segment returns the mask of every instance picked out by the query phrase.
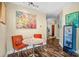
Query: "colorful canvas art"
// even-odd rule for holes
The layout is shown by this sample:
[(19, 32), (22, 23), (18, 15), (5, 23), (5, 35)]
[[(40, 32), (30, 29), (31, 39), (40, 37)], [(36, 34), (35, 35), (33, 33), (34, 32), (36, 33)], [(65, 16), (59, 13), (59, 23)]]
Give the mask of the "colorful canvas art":
[(36, 15), (34, 15), (20, 11), (16, 11), (16, 28), (19, 29), (35, 29), (36, 27)]

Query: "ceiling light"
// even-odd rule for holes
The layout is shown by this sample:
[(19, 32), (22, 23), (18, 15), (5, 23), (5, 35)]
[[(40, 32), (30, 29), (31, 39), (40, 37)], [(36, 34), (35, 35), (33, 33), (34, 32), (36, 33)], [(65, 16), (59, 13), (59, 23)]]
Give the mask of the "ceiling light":
[(36, 8), (40, 7), (32, 2), (28, 2), (27, 5), (35, 8)]

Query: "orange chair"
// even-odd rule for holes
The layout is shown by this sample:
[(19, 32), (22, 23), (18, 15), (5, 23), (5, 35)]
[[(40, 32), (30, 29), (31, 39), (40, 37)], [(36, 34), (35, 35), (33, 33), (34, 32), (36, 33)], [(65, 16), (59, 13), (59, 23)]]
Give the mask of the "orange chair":
[(27, 45), (22, 42), (23, 38), (22, 35), (15, 35), (17, 36), (12, 36), (12, 44), (15, 52), (16, 49), (18, 51), (28, 46), (29, 45)]
[(42, 38), (42, 34), (34, 34), (34, 38), (40, 38), (41, 39)]
[[(34, 34), (34, 38), (39, 38), (41, 41), (42, 37), (42, 34)], [(35, 45), (43, 45), (43, 42), (42, 42), (38, 44)]]

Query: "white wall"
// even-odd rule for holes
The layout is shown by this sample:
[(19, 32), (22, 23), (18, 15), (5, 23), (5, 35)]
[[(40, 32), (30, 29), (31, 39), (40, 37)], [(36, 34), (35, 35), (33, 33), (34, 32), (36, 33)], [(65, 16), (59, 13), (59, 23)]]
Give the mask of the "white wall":
[[(8, 12), (6, 12), (7, 26), (7, 51), (9, 51), (13, 50), (12, 43), (11, 39), (12, 41), (11, 37), (12, 35), (16, 35), (19, 34), (23, 35), (23, 37), (27, 39), (28, 40), (29, 40), (28, 37), (33, 37), (33, 34), (36, 33), (41, 33), (43, 36), (43, 40), (44, 38), (46, 41), (47, 37), (46, 35), (48, 34), (46, 33), (47, 31), (46, 27), (47, 29), (46, 19), (46, 15), (36, 10), (30, 9), (23, 6), (15, 5), (16, 4), (7, 3), (6, 6), (7, 7), (6, 10)], [(16, 10), (20, 10), (28, 13), (36, 15), (37, 27), (36, 29), (16, 29)]]
[(52, 35), (52, 25), (55, 25), (55, 18), (51, 17), (53, 18), (48, 18), (47, 21), (47, 25), (50, 31), (49, 31), (48, 35)]
[(6, 39), (5, 36), (6, 38), (5, 33), (6, 33), (5, 28), (6, 28), (5, 25), (4, 25), (0, 23), (0, 57), (5, 56), (6, 52)]
[(77, 34), (76, 39), (76, 47), (77, 51), (76, 51), (79, 55), (79, 28), (77, 28), (77, 30), (76, 34), (77, 32), (76, 36)]
[(65, 20), (62, 18), (64, 18), (63, 13), (63, 11), (61, 11), (58, 16), (59, 16), (58, 19), (59, 28), (57, 29), (58, 31), (58, 36), (60, 45), (63, 47), (63, 27), (65, 24)]

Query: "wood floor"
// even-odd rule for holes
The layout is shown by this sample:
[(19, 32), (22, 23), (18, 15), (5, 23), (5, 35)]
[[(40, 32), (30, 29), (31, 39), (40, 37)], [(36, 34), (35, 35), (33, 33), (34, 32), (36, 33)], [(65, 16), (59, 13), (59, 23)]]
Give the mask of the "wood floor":
[[(77, 57), (77, 54), (72, 54), (70, 55), (63, 51), (64, 50), (60, 47), (55, 47), (50, 45), (46, 45), (41, 47), (36, 47), (34, 51), (36, 57)], [(28, 50), (21, 51), (21, 52), (9, 54), (8, 57), (31, 57), (31, 55), (33, 52), (33, 50), (32, 49), (28, 49)], [(17, 54), (19, 53), (19, 55)]]
[[(37, 57), (75, 57), (79, 56), (75, 53), (69, 54), (63, 51), (63, 48), (60, 46), (59, 41), (59, 40), (54, 37), (50, 38), (47, 40), (47, 45), (41, 47), (37, 47), (34, 49), (34, 53), (36, 54), (33, 54)], [(33, 53), (33, 49), (29, 49), (27, 50), (26, 50), (16, 53), (9, 54), (8, 57), (31, 57), (31, 56)]]

